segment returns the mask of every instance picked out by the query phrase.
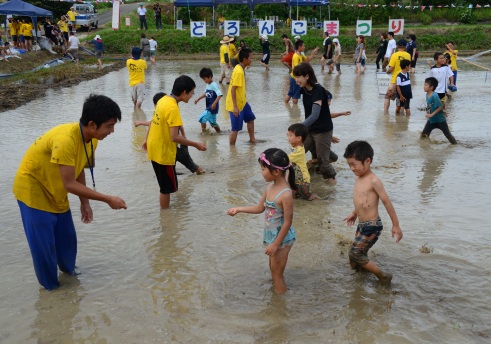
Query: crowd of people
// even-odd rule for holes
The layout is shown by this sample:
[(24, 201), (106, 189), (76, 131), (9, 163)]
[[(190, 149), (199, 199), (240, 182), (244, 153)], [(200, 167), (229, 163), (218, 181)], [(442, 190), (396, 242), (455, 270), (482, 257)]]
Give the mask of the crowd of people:
[[(76, 236), (67, 198), (69, 192), (80, 197), (83, 222), (90, 222), (93, 217), (89, 199), (105, 202), (114, 209), (126, 209), (126, 202), (118, 197), (95, 192), (95, 181), (93, 176), (94, 154), (98, 142), (114, 131), (114, 126), (121, 118), (121, 111), (115, 102), (103, 95), (91, 95), (85, 102), (79, 123), (66, 124), (52, 129), (38, 139), (28, 150), (15, 178), (14, 193), (18, 201), (38, 280), (48, 290), (58, 288), (57, 267), (71, 274), (75, 273)], [(291, 248), (296, 240), (296, 234), (292, 224), (294, 212), (294, 197), (311, 201), (320, 199), (311, 189), (310, 165), (314, 167), (329, 184), (336, 184), (336, 171), (332, 163), (339, 159), (331, 150), (331, 143), (340, 141), (334, 135), (333, 118), (351, 115), (351, 110), (333, 113), (329, 110), (332, 94), (318, 81), (311, 63), (318, 51), (316, 47), (307, 57), (304, 43), (300, 37), (295, 37), (295, 44), (284, 34), (285, 51), (282, 55), (282, 63), (290, 70), (289, 89), (285, 102), (302, 100), (306, 120), (284, 128), (292, 149), (288, 153), (276, 148), (267, 149), (260, 154), (258, 159), (262, 176), (268, 184), (258, 204), (231, 208), (226, 212), (232, 216), (241, 213), (259, 214), (265, 211), (264, 243), (275, 291), (281, 294), (287, 290), (283, 275)], [(175, 165), (178, 160), (194, 173), (201, 174), (206, 171), (193, 162), (188, 150), (189, 145), (200, 151), (208, 150), (205, 144), (187, 138), (178, 103), (188, 103), (195, 94), (196, 82), (185, 74), (175, 79), (170, 95), (160, 92), (153, 96), (154, 109), (151, 121), (135, 121), (135, 126), (143, 125), (148, 126), (147, 134), (142, 146), (151, 162), (159, 188), (159, 204), (161, 209), (170, 209), (171, 194), (178, 191), (178, 180)], [(348, 145), (343, 155), (355, 178), (353, 201), (354, 208), (345, 219), (348, 226), (358, 222), (354, 240), (349, 253), (350, 266), (354, 269), (363, 269), (372, 273), (384, 284), (390, 284), (393, 275), (380, 269), (376, 263), (368, 258), (367, 252), (377, 241), (383, 229), (378, 209), (381, 200), (392, 222), (392, 235), (399, 243), (403, 235), (396, 212), (380, 180), (371, 169), (374, 153), (369, 143), (364, 141), (354, 141)], [(218, 133), (223, 132), (217, 120), (221, 98), (225, 96), (225, 108), (230, 117), (229, 145), (234, 146), (245, 122), (251, 144), (257, 143), (254, 124), (256, 117), (248, 101), (245, 73), (253, 62), (253, 53), (242, 40), (237, 48), (234, 37), (224, 36), (220, 43), (220, 74), (216, 83), (212, 69), (205, 67), (198, 73), (204, 85), (194, 104), (205, 98), (205, 109), (198, 118), (203, 132), (208, 132), (207, 123)], [(410, 73), (414, 71), (418, 54), (414, 35), (395, 41), (392, 32), (382, 34), (376, 62), (391, 78), (385, 97), (384, 108), (387, 112), (391, 101), (397, 99), (396, 115), (403, 111), (409, 116), (411, 93)], [(452, 144), (457, 143), (448, 128), (444, 106), (447, 89), (455, 91), (456, 69), (454, 74), (451, 67), (458, 51), (448, 41), (446, 53), (435, 53), (434, 62), (424, 83), (427, 105), (427, 122), (421, 136), (426, 138), (435, 127), (441, 130)], [(145, 85), (146, 60), (152, 58), (157, 45), (153, 37), (149, 40), (142, 32), (140, 46), (131, 48), (131, 57), (126, 63), (134, 108), (139, 109), (147, 96)], [(341, 47), (338, 39), (331, 40), (325, 31), (321, 61), (321, 71), (327, 65), (328, 73), (341, 72)], [(356, 73), (361, 74), (366, 70), (366, 50), (364, 37), (360, 35), (357, 39), (354, 61)], [(267, 36), (259, 36), (262, 52), (261, 65), (269, 70), (270, 51)], [(87, 186), (83, 166), (88, 166), (91, 171), (93, 190)], [(306, 152), (311, 152), (312, 160), (307, 162)], [(43, 234), (38, 238), (33, 233), (41, 230)], [(31, 166), (29, 161), (37, 161), (37, 166)]]

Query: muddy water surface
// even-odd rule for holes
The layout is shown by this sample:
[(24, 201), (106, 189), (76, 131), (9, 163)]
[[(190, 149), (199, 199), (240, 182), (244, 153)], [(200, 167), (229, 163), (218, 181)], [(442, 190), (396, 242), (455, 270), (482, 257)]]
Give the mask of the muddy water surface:
[[(329, 186), (314, 174), (311, 188), (328, 200), (315, 202), (295, 201), (294, 225), (299, 239), (292, 249), (286, 272), (288, 294), (277, 296), (271, 290), (268, 262), (261, 245), (262, 215), (239, 215), (233, 218), (226, 216), (228, 207), (258, 202), (265, 186), (256, 160), (260, 152), (269, 147), (287, 148), (286, 131), (288, 125), (303, 120), (303, 108), (285, 106), (282, 102), (288, 79), (287, 70), (276, 64), (268, 74), (255, 62), (247, 74), (249, 101), (256, 114), (256, 136), (265, 142), (249, 146), (246, 133), (240, 133), (236, 149), (228, 146), (229, 120), (222, 101), (218, 120), (225, 134), (201, 136), (197, 119), (205, 103), (181, 105), (187, 136), (207, 143), (206, 153), (190, 149), (194, 160), (208, 172), (197, 177), (178, 164), (180, 190), (172, 199), (172, 210), (161, 212), (158, 208), (158, 187), (150, 164), (139, 147), (146, 133), (145, 128), (133, 128), (132, 121), (146, 116), (133, 113), (126, 70), (113, 72), (101, 78), (55, 92), (2, 115), (0, 150), (2, 154), (0, 216), (2, 232), (0, 239), (0, 343), (147, 343), (151, 342), (268, 343), (342, 343), (489, 342), (491, 335), (490, 259), (491, 255), (487, 214), (491, 206), (489, 172), (491, 168), (489, 104), (491, 89), (485, 73), (461, 64), (457, 91), (448, 105), (448, 123), (459, 144), (452, 147), (440, 132), (433, 133), (431, 143), (417, 140), (425, 122), (424, 113), (415, 109), (424, 101), (423, 84), (425, 76), (421, 71), (414, 76), (411, 119), (404, 116), (384, 115), (373, 69), (360, 77), (354, 76), (352, 66), (344, 66), (342, 77), (318, 73), (319, 80), (334, 94), (332, 111), (352, 110), (352, 116), (334, 119), (335, 133), (342, 141), (333, 148), (341, 157), (345, 146), (354, 139), (367, 139), (376, 150), (372, 169), (381, 177), (398, 213), (405, 237), (398, 245), (390, 238), (390, 219), (382, 206), (380, 213), (386, 228), (369, 256), (394, 275), (392, 288), (381, 288), (374, 277), (364, 273), (356, 273), (349, 269), (346, 243), (354, 236), (354, 228), (346, 227), (342, 220), (352, 209), (353, 175), (342, 158), (336, 164), (338, 185)], [(16, 202), (11, 193), (12, 180), (22, 155), (33, 140), (48, 129), (60, 123), (79, 120), (83, 100), (91, 91), (112, 97), (122, 107), (123, 117), (115, 132), (98, 145), (95, 179), (99, 191), (124, 197), (129, 210), (114, 211), (104, 204), (93, 202), (94, 220), (90, 225), (81, 224), (77, 197), (70, 197), (79, 239), (78, 265), (82, 274), (76, 277), (60, 276), (62, 287), (50, 293), (42, 289), (36, 281)], [(205, 88), (197, 74), (205, 62), (195, 61), (152, 65), (147, 74), (148, 98), (142, 107), (148, 119), (152, 113), (151, 96), (159, 90), (170, 92), (174, 78), (183, 72), (194, 77), (199, 95)], [(419, 252), (425, 244), (431, 253)]]

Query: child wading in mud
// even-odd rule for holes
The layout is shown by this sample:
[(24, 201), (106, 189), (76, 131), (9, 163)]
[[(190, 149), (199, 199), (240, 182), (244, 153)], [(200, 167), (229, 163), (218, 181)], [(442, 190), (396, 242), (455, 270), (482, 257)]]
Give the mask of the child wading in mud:
[(377, 241), (383, 227), (378, 211), (379, 199), (383, 203), (392, 221), (392, 237), (396, 236), (396, 242), (399, 242), (403, 236), (395, 210), (387, 194), (381, 181), (371, 170), (371, 165), (374, 153), (372, 148), (368, 142), (364, 141), (354, 141), (347, 146), (344, 156), (351, 170), (356, 175), (355, 179), (353, 201), (355, 208), (351, 214), (343, 220), (349, 225), (353, 225), (358, 217), (358, 224), (356, 232), (356, 236), (349, 253), (350, 264), (353, 269), (358, 269), (362, 268), (376, 275), (382, 284), (386, 285), (390, 285), (392, 278), (391, 274), (380, 269), (375, 262), (369, 260), (367, 255), (368, 251)]

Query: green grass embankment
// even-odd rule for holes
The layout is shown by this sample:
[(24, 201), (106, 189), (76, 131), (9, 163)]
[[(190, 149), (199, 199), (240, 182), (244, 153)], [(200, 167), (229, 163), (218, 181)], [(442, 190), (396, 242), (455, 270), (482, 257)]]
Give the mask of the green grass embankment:
[[(445, 43), (451, 40), (459, 51), (479, 51), (491, 49), (491, 25), (460, 25), (422, 26), (405, 26), (405, 35), (415, 34), (417, 38), (418, 50), (428, 54), (445, 50)], [(208, 28), (206, 37), (198, 38), (191, 38), (189, 30), (183, 30), (165, 29), (158, 31), (149, 26), (150, 30), (146, 31), (147, 38), (154, 36), (158, 44), (158, 54), (170, 55), (218, 54), (220, 42), (224, 31)], [(110, 29), (104, 29), (96, 32), (102, 36), (107, 54), (127, 54), (131, 51), (131, 47), (139, 45), (141, 32), (135, 27), (128, 28), (124, 27), (117, 32)], [(339, 38), (344, 53), (350, 53), (354, 51), (356, 45), (355, 36), (355, 27), (342, 29)], [(255, 52), (260, 52), (261, 48), (259, 44), (257, 29), (241, 29), (241, 36), (236, 38), (246, 40), (246, 45)], [(306, 45), (307, 51), (316, 47), (322, 47), (322, 31), (317, 29), (308, 30), (308, 34), (302, 37)], [(280, 35), (285, 34), (291, 36), (290, 29), (276, 29), (274, 36), (269, 38), (273, 54), (281, 54), (284, 50), (284, 45)], [(372, 30), (373, 37), (366, 37), (367, 53), (374, 53), (379, 43), (379, 34), (385, 31), (387, 27), (377, 27)], [(396, 40), (402, 37), (396, 35)], [(132, 23), (137, 24), (134, 19)]]

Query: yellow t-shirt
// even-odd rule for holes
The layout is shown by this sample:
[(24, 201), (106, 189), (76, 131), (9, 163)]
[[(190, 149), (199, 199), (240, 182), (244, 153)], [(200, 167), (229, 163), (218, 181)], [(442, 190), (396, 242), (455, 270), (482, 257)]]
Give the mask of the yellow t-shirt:
[(291, 148), (291, 152), (288, 156), (290, 161), (292, 164), (296, 164), (300, 169), (302, 173), (304, 183), (310, 183), (310, 174), (307, 167), (307, 163), (305, 154), (305, 150), (304, 146), (299, 146), (297, 147), (293, 147)]
[(29, 23), (23, 23), (21, 27), (22, 32), (23, 36), (31, 37), (32, 35), (32, 28), (33, 28), (31, 24)]
[(237, 49), (233, 43), (230, 43), (229, 46), (229, 58), (233, 58), (237, 53)]
[(220, 63), (224, 64), (228, 62), (225, 61), (225, 54), (229, 54), (229, 59), (231, 55), (229, 53), (229, 46), (226, 44), (222, 44), (220, 48)]
[(9, 22), (8, 25), (10, 29), (10, 32), (11, 36), (17, 36), (17, 25), (16, 25), (13, 23)]
[(67, 13), (68, 16), (70, 21), (74, 22), (76, 20), (75, 16), (79, 14), (74, 11), (69, 10)]
[(60, 20), (58, 23), (58, 25), (61, 31), (64, 32), (68, 32), (68, 26), (67, 22), (63, 21), (65, 20)]
[(231, 94), (232, 86), (236, 86), (236, 98), (237, 106), (240, 112), (244, 108), (247, 101), (246, 98), (246, 90), (245, 75), (243, 67), (238, 63), (234, 68), (231, 76), (230, 83), (227, 94), (226, 103), (226, 110), (232, 113), (234, 107)]
[(149, 160), (154, 161), (162, 165), (175, 165), (177, 149), (177, 144), (171, 140), (170, 131), (170, 127), (178, 127), (183, 125), (177, 101), (171, 96), (165, 96), (159, 100), (155, 108), (150, 127), (147, 140), (147, 155)]
[(400, 66), (400, 61), (405, 60), (411, 61), (411, 57), (410, 54), (405, 51), (398, 51), (393, 54), (392, 55), (389, 62), (389, 67), (393, 67), (391, 82), (392, 84), (396, 84), (397, 76), (401, 71), (402, 70)]
[(145, 81), (145, 70), (147, 69), (147, 65), (145, 60), (141, 59), (136, 60), (134, 59), (128, 59), (126, 65), (128, 69), (129, 73), (129, 82), (130, 86), (134, 86), (140, 83), (144, 83)]
[(458, 71), (457, 62), (456, 63), (457, 58), (458, 50), (453, 49), (454, 53), (453, 55), (449, 50), (448, 50), (443, 53), (445, 54), (449, 54), (451, 58), (450, 61), (450, 66), (452, 71)]
[[(60, 174), (59, 165), (75, 166), (75, 177), (76, 179), (88, 164), (79, 125), (79, 122), (60, 125), (51, 129), (36, 139), (26, 152), (21, 162), (14, 180), (13, 191), (15, 198), (32, 208), (53, 213), (62, 213), (69, 210), (68, 193), (63, 184)], [(93, 164), (91, 142), (85, 144), (90, 163)], [(93, 151), (97, 148), (98, 140), (92, 139)]]
[(293, 74), (293, 68), (300, 64), (301, 63), (305, 61), (306, 61), (307, 57), (304, 55), (298, 54), (300, 53), (295, 52), (292, 58), (292, 68), (291, 77), (295, 79), (295, 77)]

